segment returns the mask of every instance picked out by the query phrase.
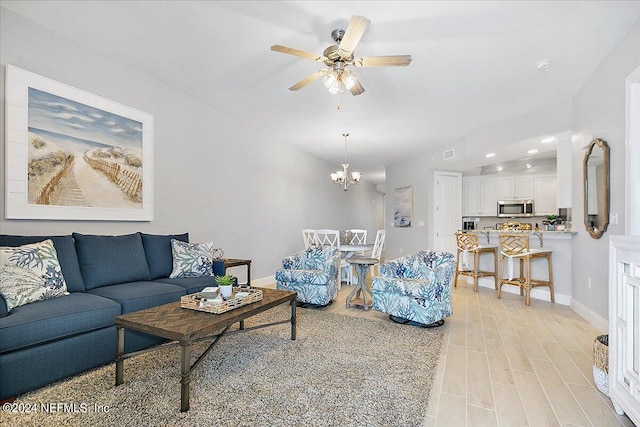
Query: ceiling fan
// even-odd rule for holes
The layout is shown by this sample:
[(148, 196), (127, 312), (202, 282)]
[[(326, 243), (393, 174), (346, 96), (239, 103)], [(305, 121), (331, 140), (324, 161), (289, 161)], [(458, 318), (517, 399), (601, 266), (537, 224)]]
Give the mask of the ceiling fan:
[(331, 36), (336, 44), (330, 46), (320, 55), (297, 49), (279, 45), (272, 45), (271, 50), (301, 57), (324, 63), (328, 67), (315, 72), (289, 88), (289, 90), (295, 91), (322, 77), (325, 86), (332, 94), (340, 94), (347, 88), (354, 96), (362, 94), (365, 90), (351, 70), (352, 67), (408, 66), (412, 60), (411, 55), (397, 55), (364, 57), (354, 58), (354, 50), (370, 24), (370, 20), (362, 16), (354, 16), (351, 19), (346, 30), (336, 29), (332, 31)]

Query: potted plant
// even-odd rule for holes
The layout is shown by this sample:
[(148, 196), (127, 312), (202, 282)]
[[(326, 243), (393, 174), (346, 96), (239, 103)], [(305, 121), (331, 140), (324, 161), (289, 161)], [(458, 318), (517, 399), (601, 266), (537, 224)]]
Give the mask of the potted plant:
[(545, 220), (543, 220), (543, 224), (547, 226), (547, 230), (551, 231), (555, 230), (555, 226), (557, 223), (558, 225), (561, 220), (558, 215), (553, 214), (551, 215), (547, 215)]
[(222, 276), (216, 276), (216, 283), (219, 288), (221, 296), (226, 300), (230, 298), (232, 293), (232, 286), (234, 283), (234, 277), (230, 275), (226, 275)]

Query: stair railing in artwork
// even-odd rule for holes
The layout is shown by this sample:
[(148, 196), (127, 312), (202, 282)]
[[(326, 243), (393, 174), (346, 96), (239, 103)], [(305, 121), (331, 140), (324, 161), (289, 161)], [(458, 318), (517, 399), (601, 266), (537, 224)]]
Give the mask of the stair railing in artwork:
[(44, 187), (39, 194), (36, 199), (36, 204), (43, 205), (50, 205), (51, 194), (55, 191), (56, 187), (60, 181), (68, 172), (74, 163), (75, 157), (72, 153), (67, 159), (64, 166)]
[(103, 159), (95, 159), (88, 157), (85, 153), (84, 158), (91, 167), (102, 172), (113, 182), (133, 201), (141, 201), (142, 183), (142, 179), (141, 174), (127, 169), (122, 168), (119, 164), (107, 161)]

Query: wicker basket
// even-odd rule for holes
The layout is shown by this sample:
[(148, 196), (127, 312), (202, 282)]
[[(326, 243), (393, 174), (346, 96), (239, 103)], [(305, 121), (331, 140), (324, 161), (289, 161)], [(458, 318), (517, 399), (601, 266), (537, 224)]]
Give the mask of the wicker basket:
[(236, 297), (237, 293), (241, 291), (234, 289), (232, 297), (230, 299), (217, 304), (209, 303), (202, 299), (200, 293), (189, 294), (181, 297), (181, 307), (183, 308), (217, 314), (220, 314), (263, 299), (263, 294), (261, 290), (250, 288), (248, 289), (242, 289), (241, 292), (246, 292), (250, 294), (243, 298)]
[(608, 365), (609, 367), (608, 358), (608, 335), (599, 335), (594, 342), (594, 351), (593, 374), (595, 384), (600, 391), (607, 396), (609, 396)]

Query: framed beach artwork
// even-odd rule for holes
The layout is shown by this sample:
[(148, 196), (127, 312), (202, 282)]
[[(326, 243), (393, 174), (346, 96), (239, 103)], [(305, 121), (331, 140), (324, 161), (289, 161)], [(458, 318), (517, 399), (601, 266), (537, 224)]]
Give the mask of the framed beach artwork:
[(8, 64), (6, 69), (5, 204), (6, 219), (102, 220), (153, 221), (153, 116), (149, 114), (13, 66)]
[(411, 227), (412, 222), (413, 202), (413, 187), (412, 186), (400, 188), (394, 190), (394, 227)]

